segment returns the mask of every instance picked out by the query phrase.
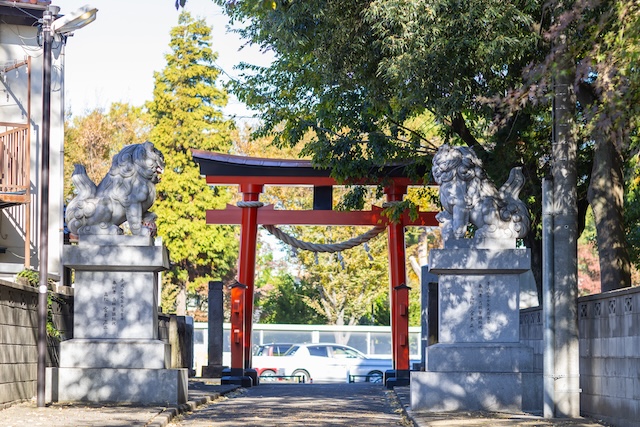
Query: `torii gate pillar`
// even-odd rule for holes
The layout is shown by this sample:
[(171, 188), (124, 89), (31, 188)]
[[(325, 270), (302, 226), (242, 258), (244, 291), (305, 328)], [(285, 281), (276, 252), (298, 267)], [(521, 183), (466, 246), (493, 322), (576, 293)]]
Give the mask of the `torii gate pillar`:
[(245, 206), (242, 207), (241, 216), (241, 230), (238, 266), (238, 281), (247, 287), (244, 293), (244, 303), (241, 308), (241, 314), (244, 332), (241, 341), (236, 343), (233, 339), (231, 355), (238, 355), (232, 361), (232, 370), (244, 369), (244, 375), (252, 378), (254, 386), (258, 384), (257, 371), (251, 368), (252, 345), (252, 333), (255, 271), (258, 218), (258, 205), (252, 206), (250, 202), (258, 202), (260, 194), (263, 190), (263, 184), (243, 183), (240, 188)]
[(251, 387), (254, 383), (254, 379), (246, 375), (243, 366), (243, 354), (242, 349), (244, 342), (246, 332), (244, 316), (245, 304), (247, 293), (247, 286), (237, 281), (231, 288), (230, 296), (231, 300), (231, 313), (230, 317), (231, 327), (231, 335), (230, 340), (231, 350), (231, 368), (222, 370), (223, 375), (221, 379), (223, 384), (236, 384), (245, 387)]
[[(385, 372), (385, 383), (388, 388), (409, 384), (410, 377), (409, 356), (409, 320), (408, 316), (409, 298), (409, 288), (406, 284), (405, 249), (404, 228), (404, 222), (401, 218), (399, 222), (389, 222), (387, 227), (388, 233), (389, 266), (392, 343), (394, 370)], [(407, 190), (407, 185), (393, 185), (385, 188), (388, 203), (401, 202)]]
[(231, 369), (223, 371), (223, 383), (237, 384), (247, 387), (258, 384), (258, 378), (257, 371), (251, 368), (252, 334), (252, 321), (255, 274), (256, 248), (258, 220), (259, 196), (263, 189), (263, 184), (244, 183), (239, 186), (243, 196), (241, 212), (241, 224), (238, 266), (238, 280), (231, 290)]

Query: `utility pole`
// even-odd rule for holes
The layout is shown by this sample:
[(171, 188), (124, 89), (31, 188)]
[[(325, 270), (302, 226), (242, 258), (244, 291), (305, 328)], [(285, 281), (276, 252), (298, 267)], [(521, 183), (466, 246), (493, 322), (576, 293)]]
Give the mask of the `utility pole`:
[(553, 193), (553, 259), (554, 340), (555, 364), (554, 383), (555, 417), (580, 417), (579, 361), (579, 343), (577, 309), (577, 299), (578, 295), (577, 276), (577, 143), (572, 132), (575, 107), (575, 100), (572, 87), (573, 66), (567, 57), (567, 40), (563, 34), (557, 42), (558, 49), (557, 66), (554, 79), (553, 128), (552, 161)]
[(49, 215), (49, 171), (50, 149), (50, 122), (51, 90), (52, 43), (53, 33), (51, 26), (53, 21), (53, 14), (49, 7), (43, 12), (42, 24), (43, 46), (43, 92), (42, 96), (43, 106), (41, 153), (40, 202), (39, 206), (40, 214), (40, 234), (38, 312), (38, 332), (37, 347), (38, 351), (37, 370), (37, 407), (45, 407), (45, 395), (46, 383), (45, 383), (47, 346), (46, 333), (47, 311), (48, 273), (48, 237)]

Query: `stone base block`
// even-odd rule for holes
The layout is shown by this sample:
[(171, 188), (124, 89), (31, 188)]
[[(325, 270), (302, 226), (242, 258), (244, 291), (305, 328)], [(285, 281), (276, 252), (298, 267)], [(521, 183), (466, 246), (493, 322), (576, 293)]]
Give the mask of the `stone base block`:
[(388, 390), (395, 388), (393, 387), (408, 386), (410, 383), (410, 378), (407, 377), (403, 378), (393, 377), (392, 378), (388, 378), (385, 384), (385, 386)]
[(410, 390), (411, 400), (411, 409), (415, 411), (438, 412), (471, 411), (483, 411), (506, 412), (537, 411), (541, 410), (541, 374), (504, 373), (486, 372), (411, 372)]
[(161, 241), (155, 242), (147, 236), (102, 235), (104, 236), (81, 236), (78, 245), (65, 245), (63, 252), (63, 263), (67, 267), (83, 271), (124, 271), (157, 272), (163, 271), (169, 268), (169, 260), (168, 253)]
[(225, 384), (238, 385), (245, 388), (250, 388), (254, 386), (253, 381), (251, 377), (247, 376), (221, 376), (221, 384)]
[(451, 344), (437, 344), (427, 347), (426, 351), (427, 371), (436, 372), (502, 372), (512, 373), (533, 372), (533, 348), (517, 343), (453, 343)]
[(169, 344), (159, 340), (126, 340), (104, 339), (71, 339), (60, 343), (60, 368), (105, 368), (164, 369), (171, 366), (171, 349)]
[(226, 367), (222, 365), (209, 365), (205, 366), (202, 366), (202, 377), (205, 378), (221, 378), (222, 376), (223, 369), (227, 368)]
[(47, 368), (46, 389), (46, 401), (51, 402), (82, 402), (105, 403), (124, 403), (152, 405), (174, 405), (186, 403), (188, 395), (188, 369), (111, 369), (89, 368)]
[(440, 275), (470, 275), (513, 274), (524, 273), (531, 268), (530, 253), (530, 249), (483, 249), (471, 248), (469, 249), (435, 249), (430, 251), (429, 262), (430, 272)]

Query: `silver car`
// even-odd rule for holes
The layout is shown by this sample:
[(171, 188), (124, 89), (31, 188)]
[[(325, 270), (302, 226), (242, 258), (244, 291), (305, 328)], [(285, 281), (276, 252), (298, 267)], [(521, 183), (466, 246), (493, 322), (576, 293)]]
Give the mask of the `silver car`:
[(253, 367), (259, 370), (261, 377), (276, 376), (283, 378), (294, 378), (300, 382), (348, 382), (363, 381), (380, 383), (383, 379), (383, 375), (386, 370), (392, 369), (392, 363), (390, 359), (381, 359), (369, 358), (357, 349), (344, 345), (332, 343), (315, 343), (311, 344), (294, 344), (282, 357), (260, 357), (254, 358)]

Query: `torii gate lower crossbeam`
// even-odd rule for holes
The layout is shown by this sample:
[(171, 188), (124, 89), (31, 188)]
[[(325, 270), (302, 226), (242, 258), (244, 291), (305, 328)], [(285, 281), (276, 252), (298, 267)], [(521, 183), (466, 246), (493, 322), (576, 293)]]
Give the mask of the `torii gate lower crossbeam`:
[[(231, 289), (231, 371), (233, 376), (244, 376), (247, 371), (257, 384), (256, 372), (251, 372), (253, 307), (257, 225), (355, 225), (386, 226), (388, 234), (392, 336), (392, 354), (394, 370), (391, 381), (405, 384), (409, 377), (409, 355), (408, 324), (409, 288), (406, 283), (404, 226), (438, 226), (434, 212), (420, 212), (414, 220), (406, 213), (396, 222), (391, 222), (382, 215), (382, 208), (374, 207), (369, 211), (338, 212), (330, 210), (331, 202), (314, 200), (314, 207), (320, 206), (325, 208), (302, 211), (275, 210), (271, 207), (261, 207), (256, 203), (265, 185), (312, 185), (316, 188), (327, 188), (338, 184), (324, 171), (312, 168), (308, 162), (301, 161), (258, 159), (232, 156), (193, 150), (193, 155), (209, 184), (239, 185), (243, 198), (243, 207), (228, 206), (225, 210), (207, 210), (207, 224), (241, 224), (241, 236), (238, 266), (238, 284)], [(402, 176), (394, 176), (385, 187), (387, 202), (401, 202), (409, 185), (416, 184)], [(317, 192), (326, 195), (327, 191)]]

